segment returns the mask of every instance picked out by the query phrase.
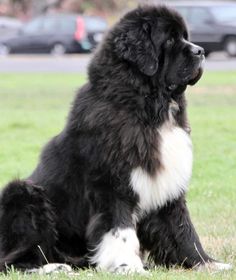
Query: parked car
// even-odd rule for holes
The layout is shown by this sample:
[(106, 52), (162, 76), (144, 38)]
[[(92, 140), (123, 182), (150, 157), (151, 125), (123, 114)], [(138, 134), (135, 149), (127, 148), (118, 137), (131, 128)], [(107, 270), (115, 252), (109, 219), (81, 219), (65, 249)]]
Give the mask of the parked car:
[(170, 1), (169, 3), (181, 13), (186, 20), (188, 24), (191, 38), (191, 41), (203, 47), (207, 56), (210, 52), (225, 50), (229, 56), (236, 56), (236, 3), (232, 2), (222, 1), (180, 1)]
[(6, 38), (16, 34), (21, 28), (22, 28), (23, 24), (22, 22), (14, 18), (2, 16), (0, 18), (0, 38)]
[(44, 15), (34, 19), (26, 24), (16, 35), (6, 39), (0, 40), (0, 54), (17, 53), (45, 53), (58, 54), (82, 52), (89, 52), (96, 46), (101, 39), (108, 26), (105, 20), (100, 17), (69, 14), (56, 14), (52, 15)]

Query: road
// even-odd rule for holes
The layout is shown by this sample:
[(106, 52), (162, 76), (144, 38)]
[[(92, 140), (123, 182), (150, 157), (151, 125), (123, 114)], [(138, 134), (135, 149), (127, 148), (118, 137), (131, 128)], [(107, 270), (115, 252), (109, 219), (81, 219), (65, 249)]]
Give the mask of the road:
[[(86, 73), (87, 66), (90, 60), (91, 55), (86, 55), (70, 55), (59, 57), (55, 57), (44, 55), (13, 55), (5, 57), (0, 57), (0, 73), (34, 73), (38, 72), (51, 73)], [(229, 58), (223, 53), (214, 53), (206, 60), (205, 65), (205, 70), (214, 70), (218, 71), (223, 70), (236, 70), (236, 58)]]
[(55, 57), (48, 55), (13, 55), (5, 57), (0, 57), (0, 73), (35, 73), (39, 72), (50, 73), (85, 73), (91, 56), (82, 54), (84, 55), (68, 55), (59, 57)]

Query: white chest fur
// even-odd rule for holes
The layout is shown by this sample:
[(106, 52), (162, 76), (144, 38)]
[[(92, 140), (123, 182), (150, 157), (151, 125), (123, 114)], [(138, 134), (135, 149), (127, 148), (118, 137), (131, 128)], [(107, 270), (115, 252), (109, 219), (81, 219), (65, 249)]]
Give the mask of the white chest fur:
[(159, 151), (162, 167), (158, 170), (154, 176), (150, 176), (147, 172), (140, 167), (134, 169), (131, 173), (131, 187), (139, 196), (140, 201), (139, 205), (142, 211), (149, 211), (165, 205), (165, 203), (179, 197), (181, 193), (186, 191), (191, 177), (192, 169), (192, 144), (189, 135), (182, 129), (176, 126), (166, 125), (161, 128), (159, 132), (161, 139)]

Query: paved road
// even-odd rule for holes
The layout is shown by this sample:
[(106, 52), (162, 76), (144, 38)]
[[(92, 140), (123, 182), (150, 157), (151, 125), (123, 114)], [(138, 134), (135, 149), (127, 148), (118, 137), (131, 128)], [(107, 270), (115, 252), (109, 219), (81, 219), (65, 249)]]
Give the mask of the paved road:
[(213, 53), (206, 59), (205, 68), (207, 70), (214, 70), (218, 71), (225, 70), (236, 70), (236, 58), (230, 58), (223, 52), (216, 52), (218, 53)]
[[(85, 73), (88, 64), (90, 60), (91, 55), (69, 55), (61, 57), (55, 57), (44, 55), (31, 56), (31, 55), (13, 55), (6, 57), (0, 57), (0, 73), (24, 73), (43, 72), (48, 73), (53, 72), (68, 73)], [(236, 58), (232, 59), (227, 57), (224, 53), (214, 53), (206, 60), (205, 67), (206, 70), (236, 70)]]
[(0, 73), (13, 73), (11, 72), (20, 73), (30, 73), (43, 72), (48, 73), (52, 72), (67, 73), (85, 73), (88, 64), (90, 59), (90, 55), (70, 55), (59, 57), (55, 57), (48, 55), (12, 55), (7, 57), (0, 57)]

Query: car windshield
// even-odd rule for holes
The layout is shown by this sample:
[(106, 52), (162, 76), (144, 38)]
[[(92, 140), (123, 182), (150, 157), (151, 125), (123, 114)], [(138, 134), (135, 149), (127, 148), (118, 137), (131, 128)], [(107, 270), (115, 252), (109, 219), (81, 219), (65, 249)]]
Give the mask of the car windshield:
[(236, 4), (235, 6), (231, 5), (233, 6), (224, 6), (212, 7), (212, 11), (216, 20), (223, 23), (234, 21), (236, 22)]

